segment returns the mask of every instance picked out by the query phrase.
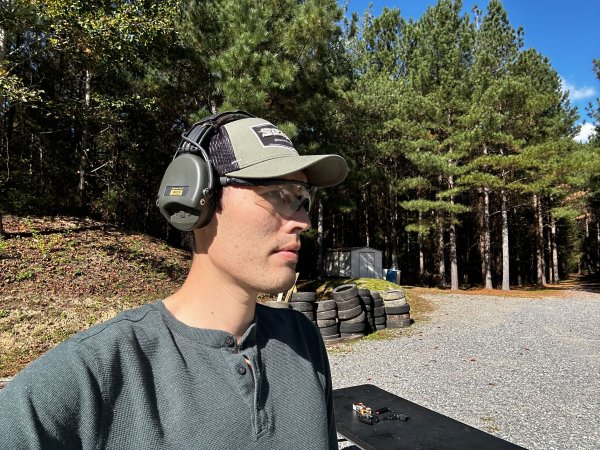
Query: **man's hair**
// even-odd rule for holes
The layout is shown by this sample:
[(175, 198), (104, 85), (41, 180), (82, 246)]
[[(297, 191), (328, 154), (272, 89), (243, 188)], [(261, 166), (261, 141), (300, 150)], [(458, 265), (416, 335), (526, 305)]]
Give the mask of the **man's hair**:
[[(188, 251), (193, 255), (195, 248), (195, 235), (193, 230), (191, 231), (187, 231), (181, 232), (181, 248)], [(215, 195), (215, 201), (216, 209), (220, 209), (222, 206), (222, 199), (223, 187), (220, 185), (216, 185), (213, 195)]]
[(195, 236), (193, 231), (186, 231), (181, 233), (181, 247), (185, 250), (186, 250), (191, 254), (193, 255), (195, 247)]

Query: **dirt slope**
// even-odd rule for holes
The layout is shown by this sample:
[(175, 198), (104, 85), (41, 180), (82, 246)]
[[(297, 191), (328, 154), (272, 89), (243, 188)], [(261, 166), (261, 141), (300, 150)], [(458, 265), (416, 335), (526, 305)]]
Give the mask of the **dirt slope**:
[(185, 251), (169, 247), (163, 242), (141, 234), (124, 232), (102, 223), (70, 217), (27, 217), (3, 216), (5, 236), (0, 241), (0, 378), (13, 375), (31, 360), (74, 333), (113, 316), (121, 310), (163, 297), (174, 291), (185, 277), (189, 264), (189, 256)]

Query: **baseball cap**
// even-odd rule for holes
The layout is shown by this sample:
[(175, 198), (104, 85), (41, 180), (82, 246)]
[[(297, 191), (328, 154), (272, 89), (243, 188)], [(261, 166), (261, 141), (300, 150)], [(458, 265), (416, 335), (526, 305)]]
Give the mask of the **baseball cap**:
[(332, 154), (324, 155), (299, 155), (288, 136), (271, 123), (255, 116), (232, 121), (221, 126), (216, 134), (211, 138), (208, 148), (208, 155), (213, 166), (220, 176), (228, 176), (245, 179), (261, 179), (278, 178), (299, 171), (304, 172), (310, 185), (318, 187), (329, 187), (340, 183), (346, 178), (348, 171), (347, 163), (341, 156)]

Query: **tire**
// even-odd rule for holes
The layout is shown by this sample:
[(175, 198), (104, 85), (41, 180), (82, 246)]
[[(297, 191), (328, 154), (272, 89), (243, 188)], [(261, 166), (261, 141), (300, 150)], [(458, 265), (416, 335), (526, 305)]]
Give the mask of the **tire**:
[(314, 311), (314, 304), (309, 302), (303, 302), (297, 301), (289, 304), (291, 305), (291, 306), (294, 310), (302, 312), (310, 312)]
[(337, 315), (338, 319), (342, 320), (346, 320), (351, 319), (360, 315), (363, 311), (362, 307), (363, 306), (359, 305), (355, 307), (347, 310), (339, 310), (337, 311)]
[(412, 320), (408, 319), (403, 319), (399, 321), (391, 320), (390, 321), (388, 317), (388, 321), (386, 322), (386, 326), (389, 328), (404, 328), (410, 326)]
[(387, 320), (393, 320), (398, 321), (406, 319), (410, 319), (410, 313), (402, 313), (400, 314), (387, 314), (386, 316)]
[(339, 334), (339, 329), (338, 324), (334, 324), (334, 325), (327, 327), (323, 327), (319, 328), (319, 330), (322, 336), (326, 336), (337, 335)]
[(315, 302), (317, 297), (315, 292), (294, 292), (290, 298), (290, 302)]
[(367, 317), (365, 312), (363, 311), (357, 316), (353, 318), (344, 320), (345, 323), (362, 323), (366, 322)]
[(323, 301), (316, 302), (316, 311), (318, 312), (323, 311), (336, 310), (337, 308), (336, 302), (333, 300), (321, 300)]
[(410, 310), (410, 306), (407, 304), (404, 305), (395, 307), (391, 307), (385, 306), (385, 311), (387, 315), (391, 315), (404, 314), (408, 313)]
[(358, 296), (358, 289), (355, 284), (345, 284), (337, 287), (332, 291), (331, 295), (334, 300), (347, 300)]
[(317, 324), (318, 328), (325, 328), (333, 326), (337, 324), (338, 323), (337, 318), (332, 318), (334, 319), (325, 319), (323, 320), (317, 319)]
[(353, 323), (343, 322), (343, 321), (339, 323), (340, 331), (342, 333), (353, 333), (364, 332), (367, 325), (363, 322), (359, 323)]
[(388, 325), (382, 324), (380, 325), (376, 324), (375, 327), (376, 331), (382, 330), (388, 327), (386, 326)]
[(385, 301), (383, 302), (385, 307), (399, 307), (407, 304), (407, 303), (406, 299), (397, 299), (399, 300)]
[(355, 333), (340, 333), (341, 340), (342, 339), (354, 339), (364, 337), (366, 334), (363, 332), (359, 332)]
[(311, 311), (307, 312), (301, 312), (304, 316), (308, 318), (308, 319), (316, 324), (316, 322), (315, 313)]
[(371, 292), (369, 289), (363, 288), (358, 288), (358, 292), (361, 297), (364, 296), (372, 297), (371, 296)]
[(341, 340), (341, 337), (339, 333), (337, 333), (333, 335), (326, 335), (328, 336), (322, 335), (323, 340), (326, 342), (334, 343)]
[(382, 317), (376, 317), (374, 320), (374, 322), (375, 326), (385, 324), (386, 322), (386, 317), (384, 316), (380, 316)]
[(361, 300), (359, 296), (343, 301), (337, 301), (336, 300), (338, 312), (339, 311), (350, 309), (360, 305), (361, 304)]
[(274, 308), (279, 308), (286, 309), (290, 308), (290, 304), (285, 302), (279, 301), (268, 301), (264, 302), (264, 305)]
[(375, 290), (371, 290), (370, 292), (371, 296), (374, 300), (377, 299), (381, 299), (380, 292)]
[(324, 320), (337, 318), (337, 310), (319, 311), (317, 309), (316, 316), (317, 320)]
[(373, 304), (375, 308), (384, 306), (384, 302), (383, 299), (379, 298), (374, 298), (373, 303)]
[(360, 296), (361, 300), (365, 306), (370, 307), (372, 307), (374, 302), (373, 301), (372, 297), (368, 296)]
[(383, 307), (378, 307), (374, 308), (373, 313), (374, 311), (374, 317), (380, 317), (385, 316), (385, 307), (381, 306)]
[(392, 289), (394, 290), (390, 290), (384, 291), (380, 293), (381, 297), (385, 300), (394, 300), (401, 299), (405, 298), (405, 295), (403, 291), (398, 289)]

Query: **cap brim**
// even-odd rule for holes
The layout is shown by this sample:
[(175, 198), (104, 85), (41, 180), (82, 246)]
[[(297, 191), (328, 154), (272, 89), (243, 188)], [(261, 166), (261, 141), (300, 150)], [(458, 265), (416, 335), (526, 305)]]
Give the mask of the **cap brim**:
[(336, 185), (340, 183), (346, 178), (348, 171), (348, 167), (346, 161), (340, 155), (287, 155), (272, 158), (226, 174), (233, 177), (253, 179), (263, 179), (276, 178), (291, 174), (299, 171), (303, 171), (307, 177), (307, 181), (310, 185), (318, 187), (328, 187)]

